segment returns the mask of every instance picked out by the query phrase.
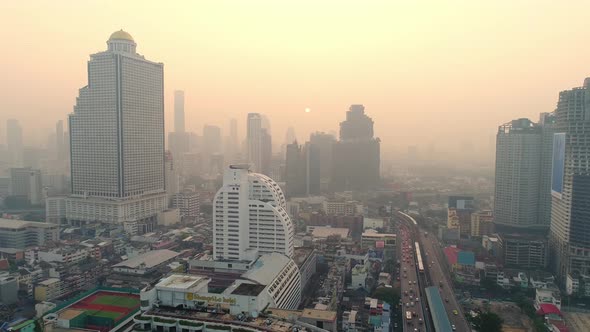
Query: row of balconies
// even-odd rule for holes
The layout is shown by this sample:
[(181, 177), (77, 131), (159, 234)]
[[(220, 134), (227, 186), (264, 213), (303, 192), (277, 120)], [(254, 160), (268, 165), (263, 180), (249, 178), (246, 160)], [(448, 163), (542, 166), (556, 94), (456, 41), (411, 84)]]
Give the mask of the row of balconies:
[(253, 332), (260, 331), (259, 329), (249, 328), (227, 324), (209, 322), (205, 322), (187, 319), (167, 318), (156, 316), (146, 316), (139, 314), (133, 318), (135, 324), (133, 331), (136, 332), (149, 332), (153, 331), (162, 332), (197, 332), (201, 331), (206, 332), (220, 332), (224, 331), (241, 332)]

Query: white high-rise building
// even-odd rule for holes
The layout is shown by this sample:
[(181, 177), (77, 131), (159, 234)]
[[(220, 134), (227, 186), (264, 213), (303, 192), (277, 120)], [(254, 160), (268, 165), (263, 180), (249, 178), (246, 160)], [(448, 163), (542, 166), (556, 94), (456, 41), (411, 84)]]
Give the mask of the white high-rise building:
[(118, 222), (132, 222), (155, 218), (158, 213), (166, 208), (164, 157), (164, 125), (163, 64), (149, 61), (136, 52), (136, 44), (130, 34), (121, 30), (113, 33), (107, 42), (108, 50), (91, 55), (88, 65), (88, 85), (80, 89), (74, 111), (69, 117), (71, 156), (71, 196), (67, 201), (68, 220)]
[(286, 211), (286, 201), (283, 193), (278, 184), (270, 178), (262, 174), (251, 172), (248, 165), (230, 165), (224, 174), (223, 186), (216, 194), (213, 205), (213, 235), (214, 255), (215, 259), (247, 260), (261, 254), (276, 252), (282, 253), (289, 257), (293, 255), (293, 247), (294, 227)]

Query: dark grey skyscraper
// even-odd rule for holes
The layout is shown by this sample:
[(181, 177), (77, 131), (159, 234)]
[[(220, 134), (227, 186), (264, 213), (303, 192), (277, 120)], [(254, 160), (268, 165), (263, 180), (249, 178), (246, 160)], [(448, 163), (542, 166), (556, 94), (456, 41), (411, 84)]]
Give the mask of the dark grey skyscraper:
[(287, 145), (286, 152), (286, 181), (287, 197), (293, 197), (315, 195), (320, 194), (320, 156), (319, 149), (309, 142), (301, 147), (296, 141)]
[(380, 175), (380, 143), (379, 139), (373, 137), (373, 120), (365, 114), (363, 105), (352, 105), (347, 113), (346, 120), (340, 123), (340, 140), (334, 145), (333, 158), (332, 189), (336, 191), (349, 190), (357, 190), (361, 191), (376, 187), (379, 183)]
[(336, 138), (332, 135), (327, 133), (321, 132), (311, 133), (310, 139), (310, 143), (318, 150), (320, 161), (320, 173), (321, 183), (328, 185), (330, 182), (332, 177), (333, 159), (333, 153), (334, 145), (336, 142)]
[(550, 251), (551, 263), (560, 281), (564, 284), (570, 279), (574, 279), (579, 275), (590, 275), (590, 165), (589, 161), (590, 155), (590, 78), (586, 78), (583, 87), (576, 88), (560, 92), (555, 115), (555, 132), (553, 140), (552, 173), (551, 191), (552, 195), (552, 203), (550, 237)]
[(184, 95), (184, 91), (180, 90), (176, 90), (174, 93), (174, 131), (178, 133), (185, 133), (185, 113), (184, 106), (185, 104), (184, 99), (185, 99)]

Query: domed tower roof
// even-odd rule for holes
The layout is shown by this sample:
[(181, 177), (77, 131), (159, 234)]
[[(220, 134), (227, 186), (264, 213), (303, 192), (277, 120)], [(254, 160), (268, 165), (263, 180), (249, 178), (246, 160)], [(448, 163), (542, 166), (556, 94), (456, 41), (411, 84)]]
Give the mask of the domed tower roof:
[(123, 30), (119, 30), (112, 33), (107, 42), (108, 50), (112, 52), (119, 52), (132, 54), (136, 54), (136, 44), (132, 36), (127, 32)]
[(113, 32), (110, 37), (109, 40), (109, 41), (114, 40), (125, 40), (129, 41), (134, 42), (134, 40), (132, 36), (127, 32), (121, 29), (121, 30)]

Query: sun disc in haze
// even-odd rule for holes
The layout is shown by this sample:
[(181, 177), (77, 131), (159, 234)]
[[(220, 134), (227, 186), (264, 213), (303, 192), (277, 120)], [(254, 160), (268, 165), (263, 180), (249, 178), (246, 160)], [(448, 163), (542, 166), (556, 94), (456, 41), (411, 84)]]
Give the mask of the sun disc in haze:
[(306, 113), (310, 113), (311, 111), (311, 110), (308, 106), (306, 109), (305, 107), (305, 111)]

